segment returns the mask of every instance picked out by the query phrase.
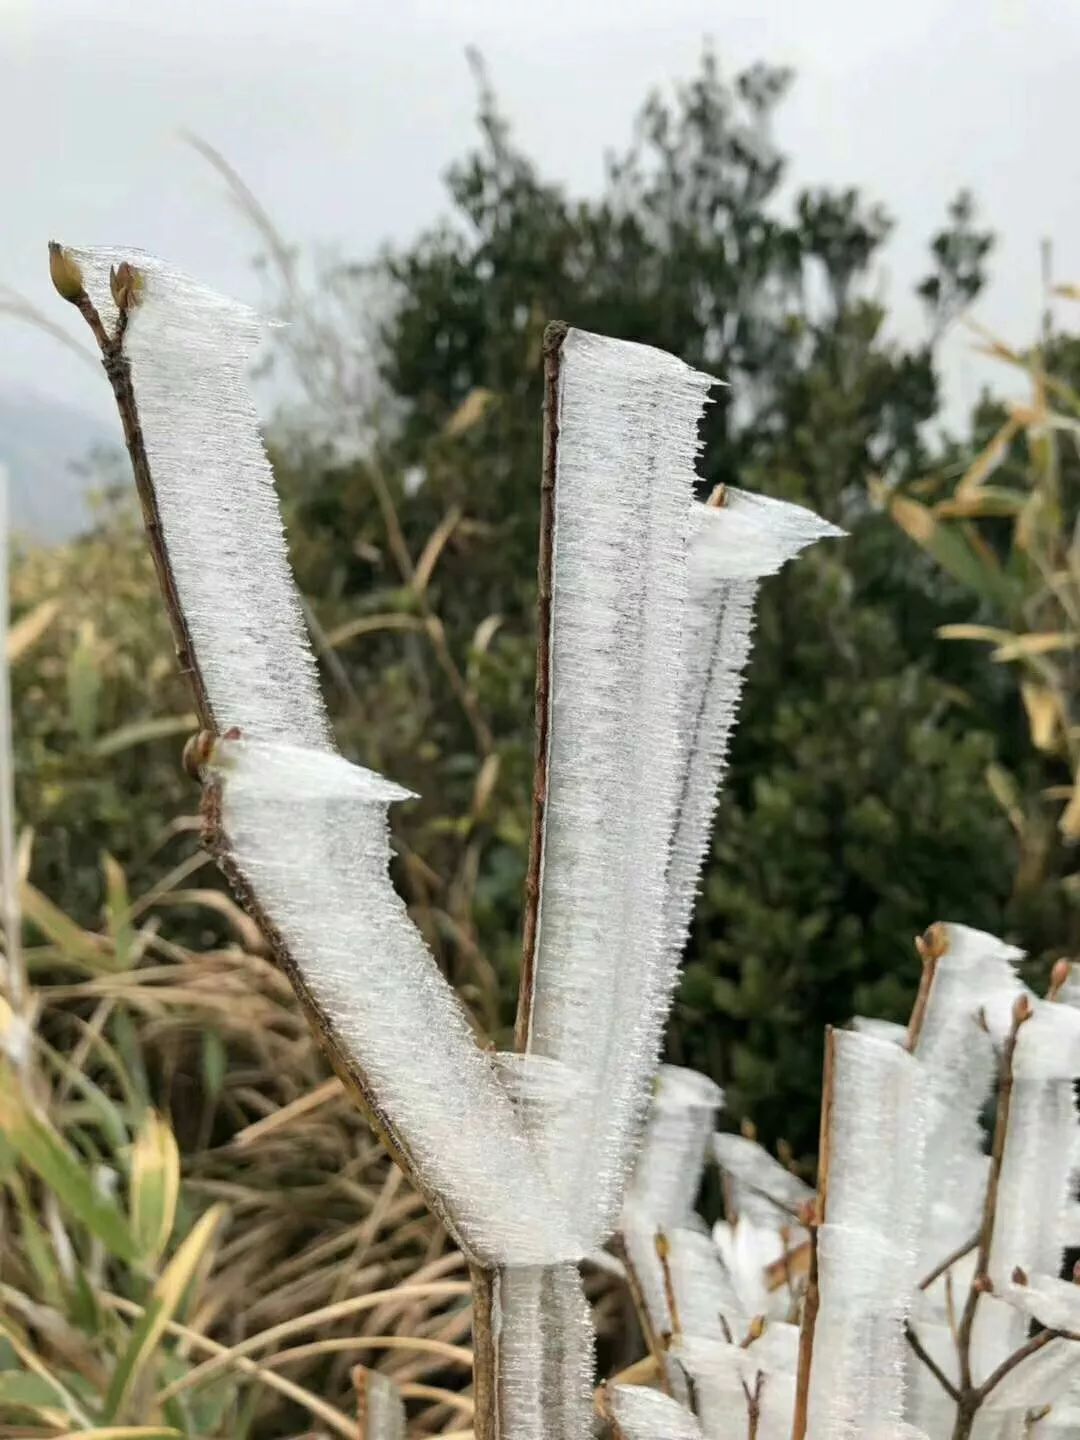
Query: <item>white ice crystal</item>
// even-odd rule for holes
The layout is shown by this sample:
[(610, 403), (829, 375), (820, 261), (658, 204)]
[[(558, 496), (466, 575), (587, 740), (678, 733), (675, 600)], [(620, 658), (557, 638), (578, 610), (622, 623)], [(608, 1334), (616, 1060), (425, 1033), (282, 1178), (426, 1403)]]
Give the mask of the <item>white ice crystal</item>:
[[(837, 532), (800, 508), (729, 489), (723, 504), (706, 507), (693, 499), (699, 421), (712, 381), (659, 351), (570, 330), (562, 346), (558, 399), (548, 772), (533, 1005), (526, 1057), (492, 1056), (478, 1047), (467, 1019), (390, 883), (387, 808), (408, 793), (337, 755), (289, 566), (278, 504), (244, 371), (263, 333), (259, 318), (151, 258), (131, 251), (72, 251), (107, 328), (116, 326), (109, 267), (131, 261), (142, 279), (124, 342), (176, 605), (186, 623), (217, 742), (209, 765), (227, 862), (378, 1123), (469, 1255), (493, 1270), (493, 1329), (500, 1356), (500, 1430), (509, 1440), (584, 1437), (591, 1427), (592, 1329), (576, 1263), (610, 1233), (622, 1206), (704, 853), (746, 659), (757, 583), (814, 540)], [(693, 1341), (723, 1346), (727, 1320), (746, 1326), (722, 1259), (692, 1209), (718, 1092), (668, 1071), (666, 1087), (684, 1092), (659, 1131), (627, 1212), (640, 1240), (670, 1228), (670, 1269)], [(617, 1390), (613, 1402), (633, 1440), (691, 1440), (699, 1430), (680, 1410)], [(398, 1440), (401, 1402), (376, 1380), (367, 1392), (372, 1440)], [(761, 1410), (761, 1440), (772, 1440), (782, 1402), (779, 1384)], [(781, 1366), (751, 1345), (749, 1363), (778, 1375)], [(650, 1302), (660, 1308), (663, 1276), (652, 1268)]]
[(828, 1164), (823, 1220), (818, 1232), (820, 1307), (815, 1326), (809, 1396), (807, 1440), (861, 1440), (874, 1426), (903, 1420), (905, 1345), (903, 1326), (913, 1302), (920, 1230), (924, 1212), (923, 1163), (924, 1104), (918, 1062), (894, 1044), (852, 1031), (832, 1035), (833, 1062), (827, 1126)]

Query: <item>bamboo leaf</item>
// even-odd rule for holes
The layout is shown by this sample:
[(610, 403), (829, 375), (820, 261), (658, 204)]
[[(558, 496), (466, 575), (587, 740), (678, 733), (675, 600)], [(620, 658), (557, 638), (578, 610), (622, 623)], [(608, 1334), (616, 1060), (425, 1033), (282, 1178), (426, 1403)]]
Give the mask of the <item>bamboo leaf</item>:
[(66, 1433), (57, 1437), (56, 1440), (184, 1440), (183, 1432), (170, 1426), (149, 1425), (151, 1426), (113, 1426), (97, 1427)]
[(52, 1192), (63, 1209), (88, 1229), (113, 1254), (124, 1261), (135, 1262), (138, 1258), (138, 1248), (125, 1217), (113, 1200), (99, 1190), (85, 1164), (67, 1144), (45, 1116), (29, 1102), (15, 1073), (7, 1063), (0, 1063), (0, 1128), (9, 1143)]
[(999, 606), (1009, 606), (1013, 598), (1011, 584), (993, 559), (990, 552), (977, 550), (967, 538), (961, 527), (939, 523), (931, 509), (905, 496), (889, 495), (885, 500), (895, 522), (943, 568), (955, 579), (981, 597)]
[(393, 630), (418, 631), (424, 628), (422, 618), (406, 613), (391, 612), (372, 616), (363, 616), (343, 624), (327, 632), (325, 638), (326, 644), (331, 648), (336, 648), (352, 639), (363, 635)]
[(1026, 825), (1021, 794), (1015, 777), (1000, 764), (992, 763), (986, 769), (986, 779), (992, 794), (1007, 816), (1015, 831), (1022, 835)]
[(98, 662), (97, 645), (93, 627), (88, 623), (81, 627), (77, 642), (68, 660), (66, 678), (69, 718), (76, 735), (86, 745), (92, 740), (97, 728), (102, 679)]
[(934, 514), (938, 519), (955, 518), (974, 518), (990, 516), (1016, 516), (1022, 511), (1029, 498), (1026, 493), (1003, 487), (986, 485), (964, 494), (958, 490), (954, 496), (939, 502), (934, 506)]
[(1009, 445), (1020, 428), (1020, 421), (1016, 415), (1011, 415), (999, 429), (962, 477), (957, 486), (957, 496), (964, 495), (982, 485), (985, 480), (1003, 461), (1007, 453)]
[(418, 595), (423, 594), (429, 583), (435, 567), (442, 552), (463, 517), (459, 507), (453, 506), (430, 536), (418, 560), (413, 574), (412, 587)]
[(444, 434), (448, 436), (459, 435), (472, 428), (484, 417), (496, 397), (493, 391), (485, 387), (474, 387), (456, 408), (444, 426)]
[(1074, 783), (1073, 790), (1069, 801), (1059, 820), (1059, 828), (1063, 838), (1070, 842), (1074, 842), (1080, 838), (1080, 783)]
[(128, 970), (136, 959), (135, 932), (131, 916), (131, 905), (126, 876), (123, 870), (111, 855), (103, 851), (102, 865), (106, 889), (105, 914), (108, 931), (113, 942), (116, 970)]
[(170, 1126), (154, 1110), (148, 1110), (131, 1150), (130, 1204), (132, 1229), (141, 1254), (149, 1261), (156, 1262), (164, 1251), (173, 1230), (180, 1184), (180, 1157), (176, 1141)]
[(97, 740), (92, 748), (97, 756), (107, 757), (138, 745), (178, 735), (185, 735), (197, 729), (197, 718), (192, 712), (179, 715), (156, 717), (135, 722), (119, 727)]
[(1021, 695), (1028, 718), (1032, 741), (1036, 748), (1047, 753), (1054, 753), (1061, 714), (1059, 698), (1051, 689), (1023, 681), (1021, 685)]
[(994, 661), (1004, 662), (1077, 648), (1080, 644), (1080, 634), (1072, 634), (1065, 632), (1038, 632), (1019, 636), (1015, 636), (1003, 642), (993, 653), (991, 657)]
[(206, 1212), (194, 1226), (156, 1282), (144, 1312), (133, 1329), (127, 1347), (114, 1372), (104, 1406), (104, 1419), (113, 1420), (120, 1414), (141, 1374), (150, 1361), (166, 1328), (175, 1315), (224, 1214), (223, 1207), (215, 1206)]
[(934, 631), (938, 638), (958, 640), (984, 641), (1000, 646), (1014, 638), (1013, 632), (977, 624), (957, 623), (940, 626)]
[(69, 918), (29, 882), (24, 882), (21, 887), (21, 900), (24, 917), (64, 953), (65, 958), (77, 961), (94, 973), (111, 972), (118, 968), (110, 948), (103, 938), (85, 931)]
[(41, 602), (25, 614), (11, 626), (6, 644), (8, 662), (13, 665), (41, 639), (57, 616), (61, 613), (61, 602), (57, 599), (49, 599)]
[(175, 889), (157, 896), (154, 901), (155, 907), (195, 905), (218, 912), (233, 928), (245, 949), (252, 953), (263, 953), (266, 949), (266, 941), (257, 923), (226, 893), (208, 888)]

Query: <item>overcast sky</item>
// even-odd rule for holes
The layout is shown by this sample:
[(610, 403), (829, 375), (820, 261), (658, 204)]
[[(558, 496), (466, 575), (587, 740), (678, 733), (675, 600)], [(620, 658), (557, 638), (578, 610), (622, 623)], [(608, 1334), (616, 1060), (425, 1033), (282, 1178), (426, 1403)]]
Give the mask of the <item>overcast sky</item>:
[[(220, 181), (176, 137), (181, 126), (197, 131), (227, 155), (296, 242), (335, 243), (362, 257), (386, 240), (406, 240), (444, 207), (441, 174), (471, 140), (476, 95), (463, 52), (472, 43), (484, 53), (504, 109), (542, 171), (585, 193), (599, 187), (605, 150), (626, 144), (632, 116), (649, 89), (692, 75), (707, 37), (728, 69), (759, 59), (794, 65), (799, 77), (778, 125), (797, 183), (856, 183), (885, 204), (899, 222), (878, 280), (892, 301), (900, 334), (915, 334), (920, 320), (910, 287), (923, 270), (924, 244), (959, 186), (970, 185), (1001, 241), (980, 318), (1014, 340), (1029, 338), (1039, 310), (1039, 238), (1051, 238), (1057, 278), (1080, 281), (1080, 0), (530, 0), (212, 0), (0, 0), (0, 283), (9, 284), (68, 323), (46, 281), (44, 241), (132, 244), (161, 254), (221, 289), (255, 300), (250, 236), (225, 199)], [(0, 319), (0, 389), (26, 388), (108, 415), (103, 382), (47, 338)], [(983, 372), (959, 337), (949, 345), (949, 374), (954, 408), (973, 395)]]

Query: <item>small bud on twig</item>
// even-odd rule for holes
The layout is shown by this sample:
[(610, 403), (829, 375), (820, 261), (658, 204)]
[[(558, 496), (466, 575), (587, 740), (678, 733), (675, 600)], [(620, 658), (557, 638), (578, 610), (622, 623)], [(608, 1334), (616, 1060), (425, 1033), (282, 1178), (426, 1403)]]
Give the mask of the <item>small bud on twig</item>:
[(740, 1122), (740, 1132), (743, 1138), (757, 1142), (757, 1131), (756, 1126), (752, 1120), (747, 1117), (743, 1117)]
[(128, 311), (140, 302), (144, 284), (143, 275), (128, 262), (124, 261), (117, 267), (110, 269), (110, 288), (114, 302), (122, 313)]
[(746, 1338), (743, 1344), (742, 1348), (747, 1348), (762, 1337), (766, 1328), (766, 1318), (763, 1314), (753, 1317), (750, 1323)]
[(1027, 1272), (1021, 1266), (1017, 1265), (1012, 1272), (1011, 1278), (1014, 1284), (1025, 1286), (1029, 1284)]
[(1017, 1028), (1031, 1018), (1033, 1009), (1029, 996), (1025, 993), (1020, 993), (1014, 1003), (1012, 1013), (1013, 1025)]
[(940, 922), (935, 922), (920, 936), (915, 938), (915, 947), (924, 964), (940, 959), (948, 950), (947, 928)]
[(1061, 990), (1070, 978), (1071, 966), (1069, 961), (1063, 958), (1054, 963), (1051, 971), (1050, 982), (1047, 999), (1056, 1000)]
[(723, 483), (719, 483), (714, 488), (710, 494), (706, 502), (707, 507), (712, 508), (723, 508), (727, 503), (727, 488)]
[(60, 296), (69, 302), (76, 303), (85, 293), (83, 277), (80, 267), (71, 256), (59, 243), (52, 241), (49, 244), (49, 267), (51, 280)]
[(812, 1229), (818, 1224), (817, 1203), (817, 1197), (815, 1196), (803, 1202), (798, 1207), (798, 1215), (799, 1221), (806, 1229)]
[(199, 780), (203, 769), (208, 762), (217, 737), (211, 731), (203, 730), (191, 736), (184, 745), (182, 756), (182, 768), (191, 779)]

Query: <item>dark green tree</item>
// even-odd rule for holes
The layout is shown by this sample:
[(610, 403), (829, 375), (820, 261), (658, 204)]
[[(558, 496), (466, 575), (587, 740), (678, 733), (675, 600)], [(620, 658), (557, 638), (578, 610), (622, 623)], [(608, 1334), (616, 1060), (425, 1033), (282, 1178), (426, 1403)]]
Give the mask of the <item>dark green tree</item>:
[[(708, 53), (699, 74), (670, 101), (650, 99), (598, 198), (574, 201), (519, 152), (482, 79), (479, 147), (449, 173), (450, 217), (380, 265), (397, 298), (381, 335), (381, 368), (401, 418), (381, 449), (379, 483), (388, 489), (414, 556), (455, 506), (470, 518), (441, 553), (429, 590), (454, 653), (464, 654), (484, 616), (500, 616), (498, 634), (472, 672), (501, 766), (493, 817), (467, 832), (475, 883), (457, 923), (479, 941), (506, 982), (514, 980), (531, 746), (528, 726), (537, 505), (540, 334), (549, 318), (664, 347), (728, 380), (703, 424), (702, 487), (725, 481), (804, 502), (848, 527), (851, 537), (770, 584), (762, 602), (756, 656), (670, 1041), (670, 1053), (728, 1083), (734, 1107), (804, 1149), (812, 1146), (823, 1025), (864, 1009), (900, 1018), (918, 976), (911, 938), (935, 917), (1003, 928), (1012, 856), (1010, 831), (983, 781), (996, 744), (988, 729), (971, 730), (949, 699), (973, 669), (970, 656), (933, 640), (935, 625), (967, 615), (967, 596), (920, 557), (866, 499), (868, 476), (912, 477), (930, 462), (924, 434), (938, 407), (933, 345), (958, 306), (978, 293), (990, 244), (961, 196), (931, 247), (926, 345), (905, 351), (884, 337), (885, 311), (867, 284), (891, 222), (853, 189), (804, 191), (780, 203), (786, 163), (771, 138), (771, 120), (789, 82), (787, 72), (758, 65), (728, 81)], [(357, 691), (386, 697), (387, 667), (401, 679), (402, 732), (391, 763), (435, 802), (402, 822), (403, 844), (434, 860), (450, 816), (467, 809), (479, 766), (465, 714), (433, 673), (424, 680), (425, 707), (386, 644), (343, 659)], [(390, 591), (383, 521), (371, 517), (369, 465), (312, 474), (306, 463), (293, 483), (302, 578), (327, 616), (385, 607)], [(369, 711), (361, 751), (386, 731)], [(503, 984), (503, 1022), (513, 984)]]

